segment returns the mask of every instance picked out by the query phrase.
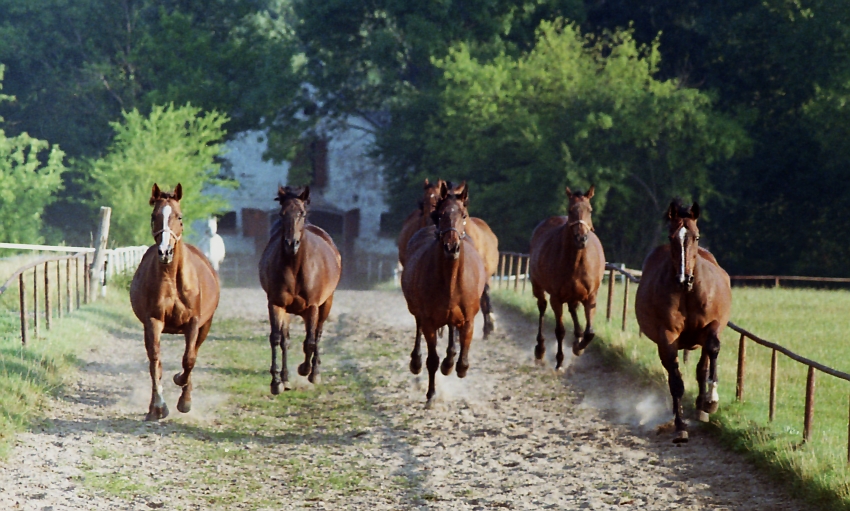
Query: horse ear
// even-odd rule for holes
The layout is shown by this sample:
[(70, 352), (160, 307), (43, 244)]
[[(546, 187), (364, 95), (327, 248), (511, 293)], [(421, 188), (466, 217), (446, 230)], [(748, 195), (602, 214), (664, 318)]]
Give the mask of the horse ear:
[(585, 196), (587, 199), (591, 199), (594, 195), (595, 190), (595, 186), (593, 185), (592, 184), (586, 193), (585, 192)]
[(462, 202), (464, 206), (468, 206), (468, 186), (466, 185), (466, 181), (464, 181), (457, 187), (461, 189), (460, 193), (458, 197)]
[(304, 189), (298, 197), (305, 205), (310, 203), (309, 194), (310, 196), (310, 191), (309, 186), (305, 186)]
[(179, 202), (182, 198), (182, 184), (178, 183), (174, 191), (174, 198)]
[(426, 179), (425, 177), (423, 185), (423, 189), (427, 189), (430, 187), (430, 183), (427, 177)]
[(694, 202), (691, 207), (690, 210), (693, 220), (697, 220), (699, 218), (700, 214), (700, 207), (698, 203)]
[(677, 219), (678, 217), (678, 209), (677, 204), (674, 200), (673, 202), (671, 202), (667, 212), (667, 219), (672, 220)]
[(281, 201), (281, 199), (285, 194), (285, 190), (283, 186), (279, 185), (278, 187), (277, 196), (272, 200), (279, 202)]
[(565, 188), (565, 192), (568, 197), (570, 197), (572, 196), (572, 192), (569, 186), (566, 186)]
[(446, 182), (441, 180), (440, 181), (440, 197), (441, 199), (445, 199), (447, 197), (448, 193), (448, 187)]
[(159, 199), (161, 195), (161, 191), (157, 184), (155, 183), (154, 182), (152, 189), (151, 196), (149, 202), (149, 203), (152, 207), (158, 199), (159, 201)]

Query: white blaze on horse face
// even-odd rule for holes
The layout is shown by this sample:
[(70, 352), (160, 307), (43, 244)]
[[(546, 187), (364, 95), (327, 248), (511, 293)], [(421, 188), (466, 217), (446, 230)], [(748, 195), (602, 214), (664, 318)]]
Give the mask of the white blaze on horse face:
[(170, 205), (166, 205), (162, 208), (163, 222), (162, 235), (160, 243), (160, 250), (163, 254), (168, 250), (172, 235), (169, 225), (169, 218), (172, 212), (172, 209)]
[(681, 247), (681, 256), (680, 271), (678, 277), (680, 283), (684, 283), (686, 278), (685, 273), (685, 240), (687, 232), (686, 228), (682, 227), (678, 232), (678, 237), (680, 241)]

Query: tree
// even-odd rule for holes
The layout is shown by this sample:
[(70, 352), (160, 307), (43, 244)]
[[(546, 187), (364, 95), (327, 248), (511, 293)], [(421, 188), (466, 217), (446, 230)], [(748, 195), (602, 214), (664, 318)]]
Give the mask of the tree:
[(214, 160), (222, 151), (223, 127), (228, 117), (213, 111), (204, 113), (198, 108), (187, 105), (179, 108), (170, 106), (155, 106), (149, 116), (143, 116), (137, 109), (123, 114), (123, 122), (110, 123), (116, 134), (107, 154), (103, 158), (82, 161), (82, 188), (91, 194), (90, 206), (112, 206), (110, 236), (117, 245), (131, 245), (148, 244), (151, 240), (148, 200), (153, 183), (157, 183), (164, 189), (173, 188), (179, 181), (183, 188), (182, 211), (187, 234), (191, 232), (192, 221), (204, 219), (226, 208), (226, 203), (220, 196), (200, 193), (208, 186), (230, 186), (234, 184), (219, 176), (219, 166)]
[[(56, 195), (62, 184), (61, 176), (65, 169), (63, 162), (64, 153), (56, 146), (51, 147), (49, 143), (32, 137), (25, 133), (12, 137), (7, 137), (4, 131), (0, 128), (0, 241), (16, 243), (40, 243), (43, 239), (41, 235), (42, 215), (45, 206), (56, 199)], [(0, 94), (0, 102), (14, 99), (10, 96)], [(0, 64), (0, 89), (1, 91), (4, 68)]]

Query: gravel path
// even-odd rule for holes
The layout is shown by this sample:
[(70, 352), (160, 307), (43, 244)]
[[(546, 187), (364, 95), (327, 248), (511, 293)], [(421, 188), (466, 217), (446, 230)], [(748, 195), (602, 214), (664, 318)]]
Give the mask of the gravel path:
[[(370, 418), (367, 424), (323, 445), (284, 445), (280, 435), (254, 441), (233, 440), (242, 453), (238, 465), (206, 456), (188, 461), (181, 454), (217, 439), (218, 417), (239, 408), (241, 397), (214, 390), (215, 371), (196, 370), (193, 412), (176, 418), (177, 387), (165, 387), (172, 416), (156, 425), (142, 421), (149, 397), (147, 365), (140, 332), (116, 330), (99, 348), (84, 354), (78, 381), (50, 404), (44, 424), (22, 435), (0, 472), (0, 510), (239, 509), (622, 509), (809, 510), (695, 427), (686, 447), (673, 446), (669, 432), (658, 434), (658, 426), (669, 418), (666, 389), (640, 387), (604, 367), (590, 352), (572, 363), (565, 375), (532, 360), (534, 324), (508, 311), (499, 311), (496, 333), (486, 342), (477, 337), (472, 345), (468, 378), (437, 376), (437, 407), (424, 410), (427, 372), (414, 377), (407, 369), (414, 323), (399, 292), (338, 291), (322, 348), (325, 383), (338, 374), (358, 378)], [(294, 478), (286, 469), (298, 455), (308, 462), (319, 455), (328, 461), (321, 468), (329, 481), (343, 466), (358, 470), (358, 488), (317, 497), (286, 484)], [(259, 289), (225, 289), (217, 319), (245, 321), (255, 337), (266, 335), (264, 297)], [(174, 338), (164, 343), (165, 376), (177, 371), (183, 343)], [(244, 499), (221, 505), (206, 497), (224, 494), (252, 487)], [(97, 483), (111, 474), (128, 474), (127, 487), (106, 489)], [(219, 349), (213, 341), (202, 348), (197, 367), (205, 365), (205, 350)], [(153, 493), (132, 488), (143, 483), (161, 489)], [(296, 375), (295, 387), (309, 389), (309, 384)], [(293, 338), (302, 332), (300, 322), (292, 324)], [(256, 362), (265, 375), (268, 358)], [(292, 375), (297, 363), (289, 359)]]

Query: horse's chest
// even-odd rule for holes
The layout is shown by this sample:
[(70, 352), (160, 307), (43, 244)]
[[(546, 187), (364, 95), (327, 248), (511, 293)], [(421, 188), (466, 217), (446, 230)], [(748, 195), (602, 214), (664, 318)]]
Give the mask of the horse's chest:
[(158, 304), (159, 314), (164, 320), (167, 326), (178, 327), (188, 323), (192, 316), (191, 311), (177, 295), (168, 295), (161, 298)]

